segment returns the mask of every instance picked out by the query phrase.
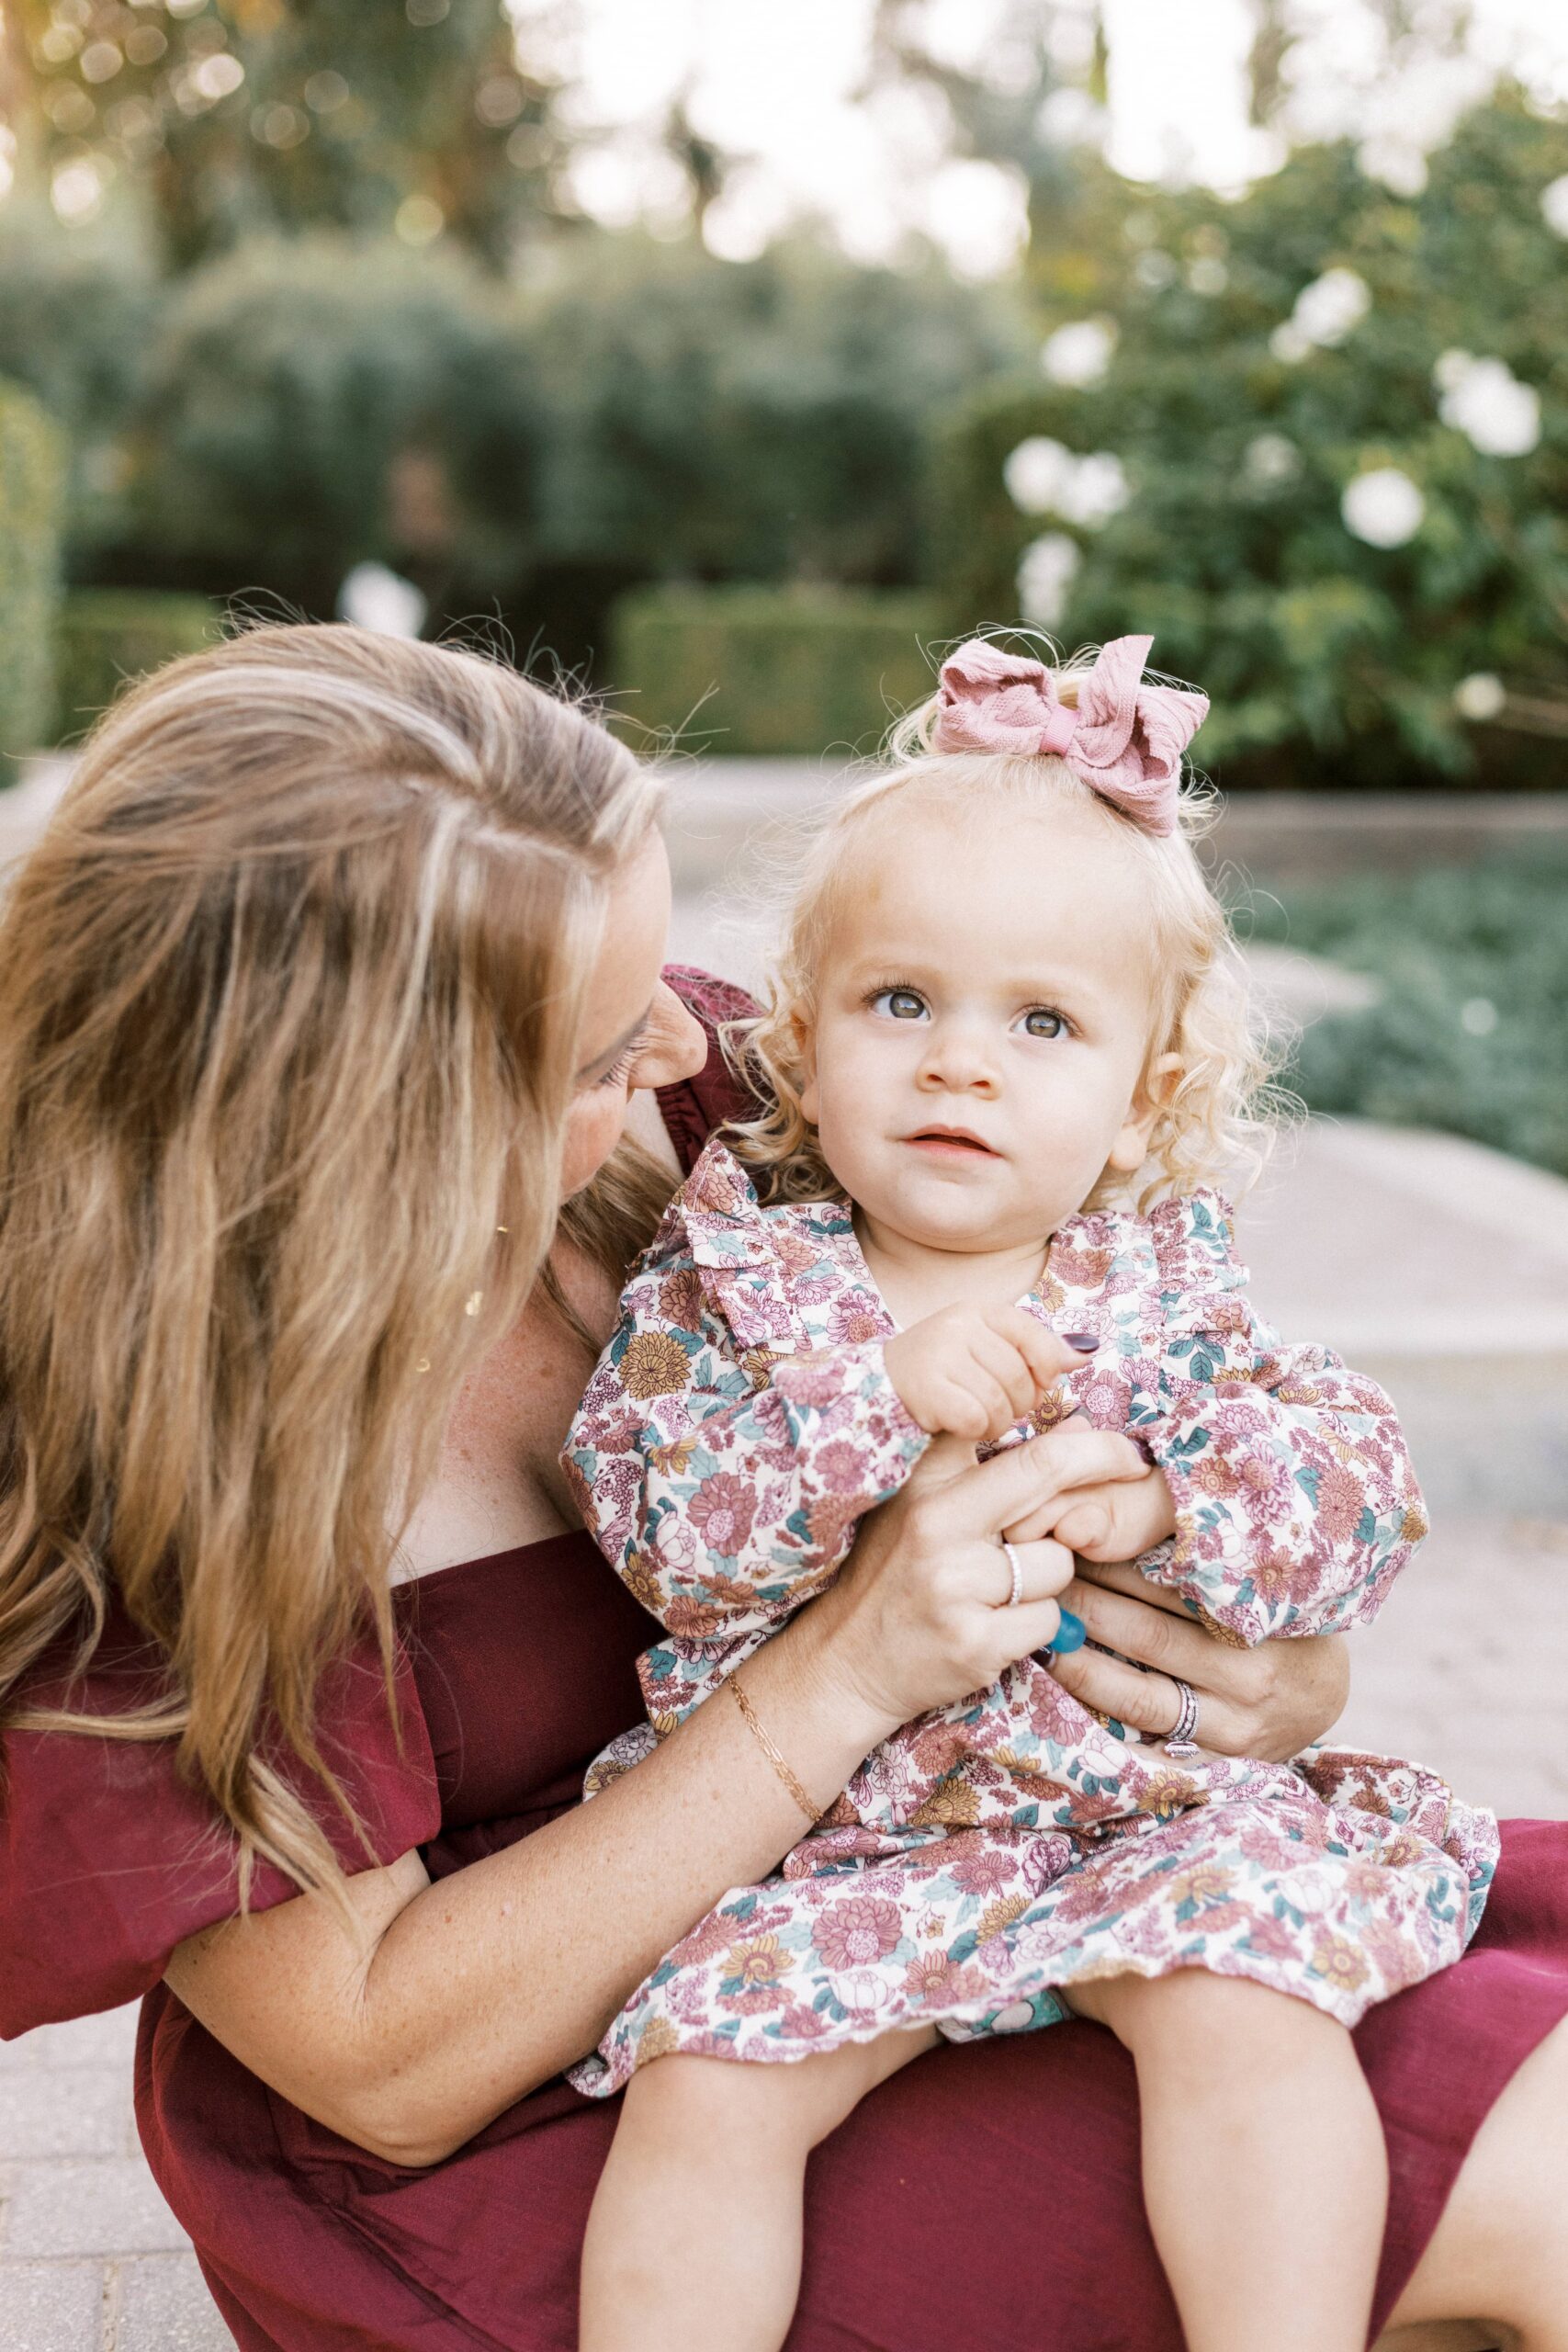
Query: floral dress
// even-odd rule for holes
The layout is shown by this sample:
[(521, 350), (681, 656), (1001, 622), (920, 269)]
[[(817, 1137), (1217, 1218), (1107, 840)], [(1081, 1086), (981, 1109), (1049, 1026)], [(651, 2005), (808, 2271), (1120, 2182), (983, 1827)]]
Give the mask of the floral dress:
[[(1419, 1766), (1343, 1750), (1313, 1749), (1291, 1766), (1206, 1755), (1181, 1763), (1084, 1708), (1032, 1657), (984, 1692), (924, 1715), (876, 1748), (772, 1880), (728, 1894), (647, 1977), (573, 2081), (596, 2096), (619, 2089), (637, 2064), (670, 2052), (784, 2062), (897, 2029), (933, 2023), (953, 2040), (1037, 2028), (1071, 2014), (1060, 1991), (1091, 1977), (1201, 1966), (1303, 1997), (1343, 2022), (1458, 1959), (1478, 1922), (1496, 1854), (1496, 1825)], [(897, 1491), (929, 1442), (888, 1381), (882, 1351), (895, 1329), (861, 1252), (845, 1199), (762, 1207), (742, 1165), (716, 1139), (705, 1151), (623, 1296), (620, 1322), (583, 1399), (563, 1457), (589, 1528), (632, 1592), (668, 1629), (638, 1668), (651, 1724), (615, 1743), (590, 1772), (590, 1793), (629, 1768), (840, 1570), (862, 1515)], [(1222, 1638), (1246, 1645), (1368, 1623), (1427, 1527), (1419, 1493), (1387, 1395), (1320, 1346), (1283, 1346), (1252, 1312), (1221, 1198), (1202, 1190), (1152, 1210), (1082, 1214), (1061, 1227), (1027, 1308), (1050, 1326), (1099, 1335), (1099, 1351), (1063, 1383), (1065, 1410), (1137, 1438), (1168, 1480), (1178, 1532), (1137, 1563)]]

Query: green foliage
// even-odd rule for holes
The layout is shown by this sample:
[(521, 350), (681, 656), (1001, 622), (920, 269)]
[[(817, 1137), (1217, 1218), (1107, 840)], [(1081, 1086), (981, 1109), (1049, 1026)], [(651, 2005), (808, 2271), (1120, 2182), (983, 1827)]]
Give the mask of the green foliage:
[(217, 592), (272, 591), (318, 615), (331, 614), (342, 575), (358, 560), (384, 560), (409, 569), (439, 592), (458, 564), (469, 590), (513, 566), (529, 531), (543, 424), (533, 372), (510, 298), (455, 254), (416, 256), (394, 243), (363, 244), (328, 237), (256, 242), (173, 285), (165, 302), (125, 448), (128, 469), (122, 527), (130, 543), (156, 550), (160, 571)]
[(686, 747), (727, 754), (818, 754), (830, 749), (869, 752), (895, 716), (931, 693), (934, 682), (925, 649), (941, 626), (935, 601), (921, 594), (852, 592), (830, 587), (649, 588), (626, 597), (615, 608), (610, 675), (618, 706), (632, 731), (671, 732)]
[(152, 591), (76, 591), (65, 596), (59, 616), (56, 644), (57, 729), (60, 740), (69, 741), (83, 734), (127, 683), (179, 656), (201, 650), (220, 635), (220, 616), (206, 598)]
[(1568, 841), (1543, 836), (1539, 842), (1463, 868), (1437, 866), (1406, 880), (1370, 875), (1258, 903), (1255, 930), (1375, 977), (1382, 994), (1369, 1010), (1323, 1019), (1305, 1033), (1292, 1080), (1313, 1109), (1450, 1129), (1568, 1175)]
[[(1307, 147), (1236, 204), (1196, 189), (1079, 206), (1079, 223), (1100, 223), (1082, 305), (1116, 331), (1115, 353), (1102, 379), (1080, 389), (1027, 379), (980, 395), (951, 422), (936, 472), (942, 512), (938, 575), (968, 620), (1005, 620), (1018, 608), (1020, 558), (1042, 533), (1065, 533), (1082, 558), (1053, 631), (1068, 643), (1148, 629), (1163, 669), (1201, 682), (1215, 704), (1197, 752), (1229, 783), (1430, 783), (1435, 775), (1536, 781), (1540, 753), (1467, 729), (1452, 700), (1460, 680), (1484, 672), (1548, 699), (1568, 685), (1568, 254), (1541, 215), (1541, 190), (1568, 169), (1568, 122), (1540, 119), (1506, 93), (1472, 114), (1432, 161), (1426, 192), (1403, 199), (1360, 172), (1348, 147)], [(1453, 350), (1501, 360), (1540, 397), (1542, 434), (1529, 455), (1484, 455), (1439, 414), (1434, 363)], [(1002, 480), (1007, 457), (1032, 435), (1121, 459), (1130, 501), (1096, 529), (1052, 513), (1020, 513)], [(1351, 535), (1340, 502), (1353, 478), (1382, 466), (1399, 468), (1421, 491), (1425, 517), (1408, 544), (1384, 549)], [(1281, 356), (1274, 339), (1303, 289), (1332, 267), (1355, 272), (1371, 305), (1339, 343)], [(1052, 326), (1074, 314), (1061, 273), (1041, 285)]]
[(446, 226), (475, 252), (500, 263), (529, 217), (551, 207), (550, 181), (560, 146), (550, 119), (554, 85), (518, 64), (519, 26), (500, 0), (217, 0), (164, 12), (143, 6), (134, 14), (118, 0), (15, 0), (14, 62), (29, 76), (28, 101), (51, 159), (128, 178), (151, 207), (172, 259), (181, 266), (224, 250), (247, 232), (330, 226), (386, 232), (411, 198), (419, 209), (406, 229), (421, 241)]
[(53, 698), (53, 632), (59, 598), (60, 537), (63, 456), (59, 435), (37, 402), (16, 387), (0, 385), (0, 757), (9, 758), (39, 749), (46, 740)]

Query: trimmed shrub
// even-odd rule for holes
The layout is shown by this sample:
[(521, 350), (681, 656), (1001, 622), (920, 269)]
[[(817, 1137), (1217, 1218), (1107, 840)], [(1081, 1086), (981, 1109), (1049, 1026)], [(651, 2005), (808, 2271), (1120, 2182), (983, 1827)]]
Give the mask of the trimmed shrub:
[(815, 755), (831, 750), (870, 751), (896, 715), (932, 692), (935, 678), (925, 648), (942, 628), (942, 610), (935, 599), (917, 592), (859, 592), (816, 586), (739, 586), (668, 587), (635, 592), (614, 607), (610, 682), (628, 732), (670, 732), (685, 747), (718, 754)]
[[(39, 749), (46, 741), (53, 700), (53, 637), (60, 594), (60, 536), (64, 479), (64, 452), (62, 437), (36, 401), (17, 388), (0, 384), (0, 754), (9, 757)], [(10, 782), (12, 775), (0, 770), (0, 781)]]
[(1367, 1010), (1325, 1017), (1305, 1031), (1292, 1080), (1313, 1110), (1448, 1129), (1568, 1176), (1568, 929), (1562, 917), (1568, 884), (1568, 842), (1549, 835), (1467, 865), (1433, 867), (1405, 880), (1371, 874), (1273, 898), (1258, 892), (1253, 910), (1252, 932), (1330, 958), (1379, 981), (1380, 996)]
[(181, 594), (130, 590), (81, 590), (67, 594), (61, 611), (57, 639), (57, 735), (67, 742), (85, 733), (127, 683), (179, 656), (201, 650), (220, 634), (220, 615), (206, 598)]

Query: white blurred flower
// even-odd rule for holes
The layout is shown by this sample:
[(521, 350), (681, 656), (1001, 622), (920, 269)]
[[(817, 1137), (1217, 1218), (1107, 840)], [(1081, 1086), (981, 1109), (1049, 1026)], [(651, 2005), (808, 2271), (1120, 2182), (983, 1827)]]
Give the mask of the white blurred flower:
[(1129, 503), (1132, 490), (1121, 461), (1113, 453), (1099, 452), (1087, 455), (1077, 463), (1068, 492), (1067, 502), (1060, 510), (1068, 519), (1087, 528), (1097, 528)]
[(1298, 364), (1309, 356), (1314, 346), (1292, 321), (1287, 321), (1273, 330), (1269, 339), (1269, 349), (1276, 358), (1288, 365)]
[(1084, 527), (1097, 528), (1128, 503), (1131, 488), (1119, 458), (1103, 451), (1079, 457), (1053, 438), (1037, 435), (1018, 445), (1004, 464), (1004, 481), (1015, 505), (1025, 514), (1055, 514)]
[(1456, 350), (1444, 353), (1434, 367), (1434, 375), (1442, 392), (1438, 410), (1443, 422), (1465, 434), (1479, 453), (1503, 457), (1527, 455), (1539, 445), (1541, 426), (1540, 396), (1533, 388), (1518, 380), (1501, 359), (1480, 359)]
[(1460, 1009), (1459, 1019), (1461, 1029), (1470, 1036), (1483, 1037), (1492, 1035), (1498, 1027), (1499, 1016), (1495, 1004), (1487, 997), (1476, 997), (1466, 1001)]
[(1408, 199), (1419, 196), (1427, 186), (1428, 169), (1426, 155), (1416, 141), (1393, 135), (1368, 137), (1358, 149), (1357, 163), (1363, 175), (1387, 187), (1392, 193)]
[(1473, 722), (1483, 723), (1495, 718), (1503, 708), (1506, 697), (1502, 680), (1495, 673), (1477, 673), (1469, 675), (1460, 682), (1453, 691), (1453, 703), (1461, 716)]
[(1380, 548), (1394, 548), (1409, 543), (1419, 528), (1425, 514), (1425, 500), (1416, 483), (1402, 470), (1393, 466), (1368, 469), (1348, 482), (1341, 498), (1341, 514), (1347, 530), (1365, 543)]
[(1292, 322), (1310, 345), (1325, 347), (1339, 345), (1368, 313), (1371, 300), (1369, 288), (1358, 273), (1347, 267), (1336, 266), (1300, 291), (1292, 311)]
[(1066, 595), (1082, 560), (1077, 543), (1065, 533), (1050, 532), (1035, 539), (1023, 550), (1017, 575), (1017, 589), (1021, 617), (1040, 627), (1052, 628), (1060, 622), (1066, 611)]
[(1026, 514), (1063, 511), (1061, 503), (1077, 461), (1065, 445), (1046, 435), (1032, 435), (1017, 446), (1003, 464), (1004, 481), (1014, 504)]
[(1301, 455), (1295, 444), (1281, 433), (1266, 431), (1254, 436), (1247, 444), (1243, 458), (1244, 474), (1248, 482), (1260, 487), (1272, 487), (1293, 478), (1301, 469)]
[(1188, 265), (1187, 282), (1191, 290), (1202, 297), (1214, 297), (1224, 292), (1229, 284), (1229, 271), (1224, 262), (1214, 255), (1201, 254)]
[(1543, 190), (1540, 198), (1541, 211), (1548, 224), (1559, 236), (1568, 239), (1568, 173), (1551, 181)]
[(417, 248), (428, 245), (440, 236), (446, 224), (446, 217), (440, 203), (422, 193), (413, 193), (405, 198), (399, 206), (393, 220), (394, 232), (400, 241)]
[(104, 197), (104, 183), (99, 168), (93, 160), (85, 158), (65, 164), (54, 173), (51, 184), (51, 202), (59, 220), (70, 227), (90, 220), (99, 209)]
[(339, 617), (375, 633), (416, 639), (427, 615), (427, 600), (415, 585), (378, 562), (367, 561), (354, 565), (342, 582), (338, 596)]
[(1071, 322), (1055, 331), (1044, 342), (1041, 354), (1041, 369), (1050, 380), (1069, 388), (1081, 389), (1099, 381), (1107, 370), (1115, 347), (1116, 331), (1111, 322), (1092, 319)]

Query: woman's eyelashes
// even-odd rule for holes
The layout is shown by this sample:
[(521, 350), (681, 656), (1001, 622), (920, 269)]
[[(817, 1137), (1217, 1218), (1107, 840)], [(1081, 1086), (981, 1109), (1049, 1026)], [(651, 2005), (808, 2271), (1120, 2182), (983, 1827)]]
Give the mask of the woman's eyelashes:
[(633, 1073), (646, 1048), (648, 1038), (645, 1030), (628, 1043), (611, 1068), (592, 1083), (594, 1088), (609, 1089), (625, 1085)]

